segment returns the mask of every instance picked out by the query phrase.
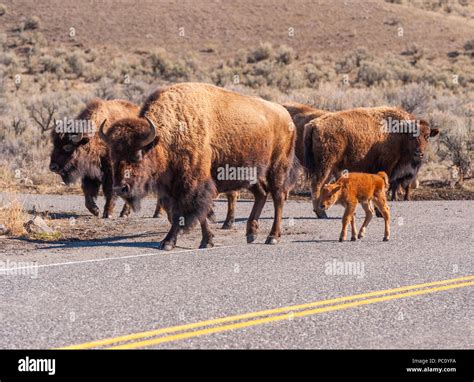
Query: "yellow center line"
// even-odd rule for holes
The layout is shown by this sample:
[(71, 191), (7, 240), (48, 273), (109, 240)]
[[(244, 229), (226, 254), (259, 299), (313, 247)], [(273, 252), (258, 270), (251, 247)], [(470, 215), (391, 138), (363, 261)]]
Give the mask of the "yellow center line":
[(404, 293), (374, 298), (343, 304), (336, 305), (290, 313), (258, 319), (204, 329), (196, 331), (188, 332), (142, 341), (129, 343), (109, 348), (110, 349), (134, 349), (195, 337), (249, 327), (285, 320), (289, 320), (295, 317), (302, 317), (327, 312), (346, 309), (386, 301), (426, 294), (474, 285), (474, 281), (472, 282), (461, 283), (426, 289)]
[(94, 341), (65, 347), (61, 349), (83, 349), (94, 348), (149, 337), (172, 333), (209, 326), (265, 316), (285, 312), (291, 312), (323, 305), (331, 304), (387, 294), (389, 294), (438, 285), (448, 284), (462, 281), (473, 280), (474, 276), (466, 276), (458, 278), (405, 286), (391, 289), (376, 291), (349, 296), (340, 297), (331, 299), (302, 304), (241, 314), (192, 323), (158, 329)]
[(458, 278), (413, 285), (391, 289), (360, 294), (352, 296), (341, 297), (328, 300), (320, 301), (298, 305), (279, 308), (255, 312), (209, 320), (188, 324), (165, 328), (138, 333), (111, 338), (75, 345), (69, 346), (63, 349), (81, 349), (97, 347), (111, 344), (121, 342), (180, 331), (198, 328), (204, 326), (214, 325), (228, 322), (288, 311), (300, 310), (306, 308), (340, 302), (350, 300), (403, 291), (420, 288), (424, 287), (474, 279), (474, 275)]

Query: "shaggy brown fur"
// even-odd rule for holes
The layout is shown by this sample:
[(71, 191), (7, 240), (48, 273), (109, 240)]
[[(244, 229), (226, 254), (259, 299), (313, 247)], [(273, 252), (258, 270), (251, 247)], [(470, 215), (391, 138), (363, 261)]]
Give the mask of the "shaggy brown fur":
[[(52, 132), (53, 148), (50, 160), (50, 170), (60, 175), (65, 184), (70, 184), (81, 178), (86, 208), (94, 215), (99, 216), (99, 209), (96, 204), (96, 200), (101, 184), (106, 201), (103, 214), (104, 219), (109, 217), (113, 210), (115, 202), (113, 191), (113, 185), (112, 168), (106, 145), (100, 140), (96, 134), (86, 134), (80, 139), (75, 135), (68, 133), (58, 133), (55, 128)], [(96, 130), (105, 118), (107, 121), (107, 126), (119, 119), (137, 116), (139, 111), (139, 106), (124, 100), (110, 100), (92, 99), (75, 119), (84, 121), (89, 120), (93, 122)], [(125, 216), (129, 214), (131, 208), (125, 203), (120, 216)], [(155, 215), (161, 213), (161, 208), (158, 203)]]
[(309, 106), (295, 102), (288, 102), (281, 105), (286, 108), (292, 118), (296, 131), (295, 154), (299, 161), (303, 165), (304, 163), (304, 127), (308, 122), (325, 114), (327, 111), (322, 110), (313, 108)]
[[(275, 208), (275, 220), (266, 243), (273, 244), (277, 242), (281, 233), (282, 209), (286, 193), (296, 176), (293, 171), (295, 134), (289, 114), (282, 106), (258, 98), (241, 95), (208, 84), (184, 83), (168, 87), (151, 95), (144, 105), (140, 113), (141, 118), (125, 119), (115, 122), (104, 137), (110, 149), (114, 167), (114, 183), (123, 197), (127, 198), (134, 208), (139, 207), (139, 201), (153, 187), (169, 201), (173, 215), (173, 224), (167, 236), (160, 244), (161, 248), (168, 250), (175, 246), (179, 229), (192, 227), (195, 222), (200, 221), (203, 236), (200, 248), (212, 246), (212, 235), (206, 219), (213, 199), (220, 192), (227, 192), (247, 188), (255, 195), (255, 202), (247, 224), (247, 242), (253, 242), (256, 237), (259, 217), (266, 200), (267, 192), (272, 195)], [(255, 169), (257, 176), (253, 185), (251, 179), (231, 179), (219, 175), (226, 166), (243, 169)], [(148, 117), (156, 127), (156, 137), (151, 126), (144, 117)]]
[(305, 166), (312, 179), (312, 188), (313, 208), (319, 217), (325, 217), (325, 213), (319, 209), (319, 196), (321, 187), (332, 174), (339, 174), (344, 170), (372, 173), (383, 171), (387, 173), (391, 181), (397, 180), (420, 165), (430, 137), (438, 135), (438, 129), (430, 129), (427, 122), (419, 121), (420, 134), (417, 138), (414, 134), (389, 132), (384, 131), (382, 122), (389, 119), (401, 121), (416, 120), (415, 116), (399, 108), (385, 107), (376, 108), (360, 108), (326, 114), (308, 123), (305, 127), (304, 137), (305, 157)]
[(376, 174), (358, 173), (350, 173), (341, 177), (334, 183), (324, 185), (321, 192), (320, 201), (320, 209), (326, 210), (336, 203), (345, 207), (345, 211), (342, 220), (343, 225), (339, 240), (342, 241), (346, 240), (348, 223), (351, 222), (351, 241), (356, 241), (357, 230), (355, 220), (355, 212), (357, 203), (361, 203), (366, 215), (362, 226), (357, 237), (360, 239), (365, 235), (366, 229), (374, 214), (372, 201), (381, 212), (385, 222), (385, 231), (383, 240), (388, 241), (390, 237), (390, 213), (385, 194), (389, 183), (387, 174), (383, 171)]
[[(301, 165), (303, 164), (304, 158), (304, 147), (303, 143), (304, 129), (305, 124), (312, 120), (322, 115), (327, 112), (322, 110), (313, 108), (309, 106), (295, 102), (288, 102), (281, 105), (289, 112), (296, 129), (295, 155)], [(228, 207), (226, 219), (222, 227), (224, 229), (230, 229), (233, 225), (235, 217), (235, 212), (238, 193), (227, 193)]]

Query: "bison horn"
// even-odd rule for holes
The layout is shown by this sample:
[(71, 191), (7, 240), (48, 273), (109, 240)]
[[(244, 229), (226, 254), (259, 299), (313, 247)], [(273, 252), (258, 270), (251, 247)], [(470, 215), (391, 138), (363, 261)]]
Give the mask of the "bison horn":
[(155, 125), (149, 118), (145, 116), (144, 118), (146, 119), (150, 126), (151, 130), (148, 136), (144, 139), (142, 143), (142, 147), (144, 147), (148, 145), (154, 141), (156, 137), (157, 129)]
[(98, 134), (99, 132), (99, 138), (105, 142), (106, 144), (107, 142), (107, 137), (104, 132), (103, 129), (106, 123), (107, 119), (104, 119), (104, 120), (101, 124), (99, 128)]

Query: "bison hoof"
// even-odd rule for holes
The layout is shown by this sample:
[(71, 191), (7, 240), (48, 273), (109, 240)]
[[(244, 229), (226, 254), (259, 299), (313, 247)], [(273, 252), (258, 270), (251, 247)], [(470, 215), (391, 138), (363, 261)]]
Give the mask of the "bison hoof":
[(389, 241), (389, 237), (385, 237), (384, 236), (383, 241)]
[(269, 236), (266, 241), (265, 244), (273, 245), (278, 244), (278, 240), (279, 241), (277, 238), (270, 236)]
[(174, 247), (174, 245), (172, 243), (168, 242), (164, 242), (160, 243), (159, 249), (166, 251), (169, 251), (173, 249)]
[(100, 211), (98, 207), (91, 207), (93, 208), (88, 208), (88, 209), (94, 216), (98, 217), (100, 215)]
[(247, 236), (247, 243), (252, 243), (256, 240), (257, 236), (256, 234), (250, 234), (248, 235)]
[(234, 228), (233, 227), (233, 222), (231, 221), (227, 221), (223, 223), (222, 229), (226, 230)]
[(346, 239), (343, 238), (339, 238), (339, 242), (342, 242)]
[(153, 216), (153, 218), (159, 218), (163, 215), (159, 212), (157, 214), (156, 212)]
[(107, 213), (109, 212), (104, 212), (102, 217), (105, 219), (109, 219), (111, 218), (111, 214)]
[(328, 217), (325, 211), (321, 211), (315, 210), (317, 211), (314, 211), (319, 219), (327, 219)]
[(356, 237), (351, 237), (351, 241), (356, 241), (357, 240)]
[(121, 212), (119, 216), (120, 217), (128, 217), (129, 215), (129, 213), (125, 212)]
[(215, 246), (214, 245), (213, 242), (209, 241), (210, 242), (206, 242), (202, 241), (200, 244), (199, 249), (211, 248)]

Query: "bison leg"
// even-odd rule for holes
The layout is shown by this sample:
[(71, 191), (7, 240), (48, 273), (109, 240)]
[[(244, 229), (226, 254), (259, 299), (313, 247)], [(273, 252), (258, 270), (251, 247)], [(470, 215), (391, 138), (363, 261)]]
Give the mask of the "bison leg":
[(407, 183), (409, 184), (404, 187), (405, 194), (404, 199), (405, 201), (409, 201), (410, 199), (410, 192), (411, 190), (410, 183)]
[(157, 201), (155, 211), (153, 217), (154, 218), (158, 218), (162, 216), (164, 210), (162, 204), (162, 202), (159, 196), (157, 199)]
[(349, 223), (352, 219), (355, 212), (356, 204), (354, 203), (350, 203), (352, 204), (347, 204), (342, 220), (342, 228), (339, 240), (341, 242), (347, 239), (347, 228)]
[(392, 201), (396, 201), (397, 199), (397, 193), (399, 185), (398, 182), (391, 182), (390, 187), (391, 199)]
[(130, 212), (131, 212), (131, 208), (129, 204), (125, 200), (124, 205), (120, 214), (120, 217), (125, 217), (129, 216)]
[(104, 174), (103, 179), (102, 187), (105, 198), (105, 204), (103, 214), (103, 218), (108, 218), (112, 215), (116, 200), (116, 196), (113, 190), (113, 182), (112, 173), (111, 169), (106, 165), (103, 169)]
[(210, 222), (215, 223), (217, 222), (217, 220), (213, 207), (214, 207), (214, 203), (213, 203), (209, 210), (209, 212), (207, 216), (207, 218)]
[(277, 244), (281, 236), (281, 224), (283, 208), (284, 203), (285, 199), (286, 193), (277, 191), (278, 192), (272, 192), (272, 197), (274, 204), (274, 220), (272, 228), (268, 237), (265, 243), (268, 244)]
[(374, 198), (374, 203), (380, 211), (384, 219), (385, 227), (384, 236), (383, 241), (388, 241), (390, 237), (390, 213), (385, 196), (386, 195), (379, 195)]
[(204, 219), (200, 221), (202, 233), (202, 240), (199, 247), (201, 249), (208, 248), (212, 248), (214, 245), (213, 240), (212, 240), (214, 236), (210, 229), (209, 224), (207, 219)]
[(351, 241), (356, 241), (357, 237), (357, 231), (355, 219), (355, 212), (352, 216), (351, 223)]
[(180, 227), (178, 223), (173, 223), (170, 229), (170, 230), (166, 236), (161, 242), (159, 247), (161, 250), (165, 250), (167, 251), (171, 250), (175, 247), (177, 239), (178, 234), (180, 230)]
[(95, 216), (99, 216), (100, 211), (96, 203), (96, 199), (99, 193), (100, 185), (100, 181), (86, 177), (82, 179), (82, 189), (84, 193), (85, 199), (85, 205), (88, 210)]
[(227, 212), (226, 218), (223, 224), (222, 229), (230, 229), (232, 228), (235, 221), (235, 212), (238, 194), (237, 192), (230, 192), (226, 194), (227, 196), (228, 207)]
[(265, 204), (267, 195), (261, 184), (256, 183), (250, 190), (253, 194), (255, 199), (254, 204), (247, 223), (246, 238), (247, 236), (247, 243), (251, 243), (255, 241), (257, 237), (258, 225), (258, 220)]
[(358, 235), (359, 240), (360, 239), (364, 237), (366, 232), (366, 229), (373, 216), (374, 212), (373, 207), (369, 202), (365, 203), (362, 203), (362, 206), (365, 212), (365, 218)]

